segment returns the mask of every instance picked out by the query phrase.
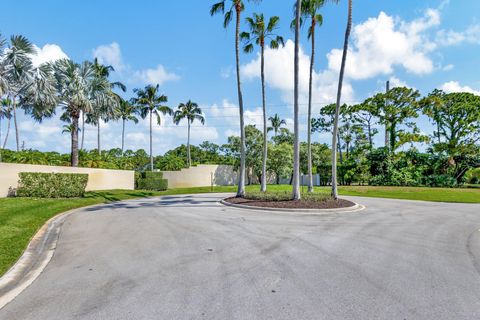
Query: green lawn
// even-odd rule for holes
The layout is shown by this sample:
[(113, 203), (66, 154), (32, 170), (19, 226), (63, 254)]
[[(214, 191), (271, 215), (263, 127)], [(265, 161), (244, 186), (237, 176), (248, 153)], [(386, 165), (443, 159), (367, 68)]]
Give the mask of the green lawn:
[[(42, 225), (49, 219), (59, 213), (76, 208), (96, 204), (128, 199), (154, 196), (199, 193), (206, 193), (211, 191), (210, 187), (173, 189), (162, 192), (136, 191), (114, 191), (88, 192), (84, 198), (72, 199), (47, 199), (13, 198), (0, 199), (0, 275), (4, 274), (20, 256), (31, 238)], [(476, 188), (452, 189), (403, 187), (368, 187), (353, 186), (349, 187), (339, 187), (339, 193), (343, 195), (420, 200), (449, 202), (480, 203), (480, 189)], [(270, 185), (269, 190), (276, 191), (292, 190), (290, 185)], [(227, 187), (215, 187), (213, 192), (234, 192), (236, 188), (232, 186)], [(317, 193), (327, 193), (331, 190), (327, 187), (315, 188)], [(247, 186), (247, 190), (258, 190), (259, 186)]]

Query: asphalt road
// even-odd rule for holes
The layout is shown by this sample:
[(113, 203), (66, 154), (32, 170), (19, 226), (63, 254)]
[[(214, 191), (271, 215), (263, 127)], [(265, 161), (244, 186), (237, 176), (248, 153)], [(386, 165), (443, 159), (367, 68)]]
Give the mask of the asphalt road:
[(83, 210), (69, 217), (63, 227), (54, 258), (33, 284), (0, 311), (0, 320), (48, 319), (358, 319), (480, 319), (480, 206), (362, 198), (348, 198), (368, 206), (361, 212), (320, 215), (300, 215), (292, 213), (254, 212), (224, 207), (216, 203), (222, 195), (200, 195), (196, 196), (171, 196), (158, 199), (129, 201)]

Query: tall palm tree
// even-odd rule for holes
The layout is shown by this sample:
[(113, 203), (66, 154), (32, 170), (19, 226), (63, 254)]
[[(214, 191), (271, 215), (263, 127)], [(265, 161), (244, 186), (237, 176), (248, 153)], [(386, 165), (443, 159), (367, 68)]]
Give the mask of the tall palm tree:
[(263, 120), (263, 158), (262, 165), (261, 188), (262, 193), (266, 191), (266, 177), (267, 155), (267, 123), (266, 106), (265, 83), (265, 74), (264, 70), (265, 62), (264, 56), (265, 48), (265, 42), (270, 40), (270, 48), (274, 49), (278, 49), (280, 45), (284, 46), (284, 38), (274, 33), (278, 26), (280, 18), (277, 16), (272, 16), (269, 20), (267, 25), (263, 14), (254, 14), (253, 17), (248, 17), (246, 20), (250, 32), (242, 32), (240, 38), (245, 42), (244, 51), (245, 53), (249, 53), (253, 52), (254, 44), (256, 44), (260, 47), (261, 57), (261, 76), (262, 98)]
[(6, 40), (2, 35), (0, 32), (0, 96), (3, 96), (8, 90), (7, 68), (7, 66), (3, 58), (3, 55), (6, 44)]
[(237, 193), (237, 197), (243, 197), (245, 194), (245, 163), (246, 159), (245, 146), (245, 135), (244, 118), (243, 99), (241, 87), (240, 70), (239, 46), (241, 14), (245, 7), (243, 0), (228, 0), (230, 6), (226, 12), (225, 8), (227, 0), (222, 0), (211, 7), (210, 14), (212, 16), (220, 13), (224, 15), (224, 20), (223, 25), (226, 29), (232, 20), (234, 12), (235, 11), (236, 20), (235, 39), (236, 74), (237, 80), (237, 87), (239, 106), (240, 128), (241, 147), (240, 148), (240, 169)]
[(150, 140), (150, 168), (152, 172), (154, 170), (153, 161), (153, 116), (155, 116), (157, 120), (157, 124), (161, 126), (161, 114), (166, 115), (172, 115), (173, 113), (172, 109), (163, 104), (168, 101), (168, 97), (164, 95), (159, 93), (159, 86), (158, 84), (155, 86), (149, 85), (142, 89), (134, 89), (134, 93), (138, 96), (132, 99), (133, 103), (138, 106), (142, 120), (149, 116)]
[(341, 98), (343, 82), (344, 75), (347, 56), (349, 39), (351, 31), (352, 21), (352, 14), (353, 0), (348, 0), (348, 12), (347, 25), (345, 34), (342, 61), (340, 70), (336, 106), (334, 124), (333, 134), (332, 141), (332, 189), (331, 193), (333, 198), (338, 199), (337, 178), (337, 154), (335, 151), (333, 146), (337, 146), (337, 139), (339, 118), (341, 103)]
[[(107, 122), (113, 120), (118, 119), (118, 110), (120, 99), (120, 97), (112, 93), (112, 103), (99, 106), (99, 108), (94, 109), (90, 115), (91, 116), (87, 115), (87, 122), (96, 126), (97, 126), (97, 152), (101, 155), (101, 137), (100, 130), (102, 121)], [(110, 73), (115, 71), (114, 66), (100, 64), (97, 58), (95, 58), (93, 63), (93, 67), (95, 71), (95, 76), (101, 81), (109, 81)], [(119, 82), (110, 82), (111, 90), (118, 88), (124, 92), (126, 91), (126, 87), (123, 83)], [(83, 145), (83, 138), (82, 140), (82, 147)]]
[[(308, 192), (313, 193), (313, 184), (312, 161), (312, 149), (311, 145), (312, 125), (312, 118), (311, 114), (312, 110), (312, 101), (313, 79), (313, 72), (315, 60), (315, 33), (316, 27), (320, 27), (323, 23), (323, 16), (317, 12), (318, 10), (325, 5), (326, 0), (302, 0), (302, 17), (310, 20), (310, 25), (308, 29), (308, 37), (311, 41), (311, 54), (310, 59), (309, 82), (308, 112), (307, 123), (307, 151), (308, 157)], [(335, 2), (339, 0), (331, 0)]]
[(20, 35), (15, 35), (10, 38), (10, 44), (3, 52), (2, 59), (3, 68), (5, 71), (5, 78), (8, 84), (8, 89), (7, 94), (12, 102), (12, 111), (14, 122), (16, 141), (16, 146), (18, 152), (20, 149), (20, 145), (19, 132), (17, 120), (17, 107), (26, 84), (30, 81), (32, 74), (33, 66), (30, 58), (36, 51), (32, 43), (26, 38)]
[(300, 154), (299, 131), (299, 62), (300, 33), (300, 29), (301, 9), (302, 11), (301, 2), (302, 0), (296, 0), (295, 17), (295, 44), (294, 67), (294, 163), (293, 168), (292, 191), (292, 196), (293, 200), (298, 200), (301, 198), (300, 191)]
[(71, 124), (71, 165), (74, 167), (78, 166), (78, 131), (79, 119), (82, 112), (88, 113), (101, 106), (113, 102), (112, 97), (111, 86), (109, 82), (103, 78), (96, 77), (93, 63), (86, 61), (81, 64), (75, 63), (68, 59), (62, 59), (55, 62), (54, 67), (55, 76), (57, 83), (57, 91), (60, 105), (64, 112), (61, 118), (67, 118)]
[[(7, 119), (7, 127), (5, 136), (4, 141), (2, 145), (2, 149), (5, 149), (8, 140), (10, 128), (12, 114), (11, 113), (11, 100), (7, 98), (5, 98), (0, 101), (0, 121), (3, 119)], [(1, 134), (1, 129), (0, 131), (0, 136)], [(0, 145), (1, 143), (1, 138), (0, 140)]]
[(202, 113), (202, 111), (198, 106), (198, 104), (189, 100), (186, 104), (183, 103), (179, 104), (178, 109), (174, 114), (174, 122), (178, 125), (182, 119), (187, 119), (187, 161), (188, 167), (192, 166), (191, 165), (190, 141), (190, 126), (195, 120), (200, 121), (202, 125), (205, 123), (205, 119)]
[(125, 132), (125, 125), (127, 121), (133, 121), (135, 124), (138, 123), (138, 118), (134, 115), (138, 112), (137, 111), (136, 107), (128, 101), (124, 100), (125, 99), (120, 99), (119, 108), (118, 110), (119, 116), (122, 120), (122, 145), (121, 149), (123, 154), (124, 150)]
[(268, 128), (268, 131), (274, 131), (274, 136), (277, 136), (279, 130), (281, 129), (282, 125), (286, 125), (286, 121), (285, 120), (280, 118), (278, 114), (276, 114), (272, 117), (269, 117), (268, 121), (269, 120), (271, 124), (271, 127)]

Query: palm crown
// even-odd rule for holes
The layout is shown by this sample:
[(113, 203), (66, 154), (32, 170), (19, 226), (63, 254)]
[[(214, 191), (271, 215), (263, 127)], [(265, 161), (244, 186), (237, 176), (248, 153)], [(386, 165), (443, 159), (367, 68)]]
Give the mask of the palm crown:
[(187, 119), (188, 123), (192, 123), (196, 120), (200, 121), (203, 125), (205, 123), (205, 119), (203, 115), (202, 116), (202, 111), (199, 107), (198, 104), (189, 100), (186, 104), (182, 103), (178, 106), (178, 110), (175, 111), (174, 116), (174, 121), (177, 125), (183, 119)]
[(280, 45), (284, 46), (284, 38), (274, 33), (278, 26), (280, 18), (278, 16), (274, 16), (270, 18), (268, 23), (266, 26), (264, 15), (255, 13), (252, 17), (246, 18), (247, 24), (251, 32), (241, 32), (240, 37), (245, 43), (244, 52), (249, 53), (253, 51), (254, 47), (254, 43), (263, 48), (266, 41), (270, 40), (270, 47), (273, 49), (277, 49)]
[(276, 114), (272, 117), (269, 117), (269, 121), (271, 122), (271, 127), (268, 128), (268, 131), (274, 130), (275, 133), (277, 133), (279, 129), (280, 129), (282, 125), (286, 125), (286, 121), (285, 120), (280, 118), (278, 114)]
[(159, 86), (158, 84), (155, 86), (149, 85), (142, 89), (134, 89), (135, 94), (136, 92), (137, 97), (133, 98), (132, 102), (138, 106), (139, 110), (140, 116), (144, 119), (151, 113), (156, 116), (158, 125), (162, 124), (161, 123), (161, 114), (166, 115), (172, 115), (173, 113), (172, 109), (164, 104), (164, 103), (168, 102), (168, 97), (164, 95), (159, 93)]

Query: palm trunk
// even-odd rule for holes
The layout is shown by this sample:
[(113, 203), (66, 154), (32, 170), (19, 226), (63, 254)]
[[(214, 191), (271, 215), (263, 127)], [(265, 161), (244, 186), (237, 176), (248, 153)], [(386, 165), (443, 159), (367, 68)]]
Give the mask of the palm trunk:
[(97, 150), (99, 155), (101, 155), (101, 148), (100, 131), (100, 123), (101, 121), (100, 116), (97, 120)]
[(308, 164), (308, 192), (313, 194), (313, 181), (312, 158), (311, 135), (311, 123), (312, 101), (313, 74), (314, 61), (315, 55), (315, 20), (316, 19), (312, 18), (311, 33), (311, 47), (312, 45), (311, 52), (310, 68), (309, 79), (309, 101), (308, 105), (307, 134), (307, 142)]
[(7, 141), (8, 143), (9, 134), (11, 123), (11, 118), (8, 118), (7, 127), (5, 138), (4, 141), (2, 150), (3, 149), (7, 148), (6, 147)]
[(16, 146), (17, 152), (20, 151), (19, 131), (18, 127), (16, 111), (16, 96), (14, 96), (12, 105), (13, 107), (13, 114), (15, 131), (16, 141)]
[(125, 124), (126, 120), (124, 119), (122, 119), (122, 147), (121, 151), (122, 149), (122, 155), (124, 151), (124, 145), (125, 129)]
[(188, 130), (187, 139), (187, 157), (188, 167), (192, 166), (191, 165), (191, 161), (190, 146), (190, 122), (187, 117), (187, 132)]
[(370, 121), (368, 124), (368, 129), (369, 145), (370, 149), (374, 148), (373, 147), (372, 133)]
[(292, 196), (293, 200), (298, 200), (301, 198), (300, 189), (300, 156), (299, 133), (299, 64), (300, 28), (301, 4), (301, 0), (297, 0), (296, 7), (296, 17), (295, 24), (296, 22), (295, 33), (295, 45), (294, 68), (294, 156)]
[(266, 177), (267, 157), (267, 126), (266, 103), (265, 86), (264, 63), (264, 43), (262, 43), (261, 50), (261, 74), (262, 96), (263, 120), (263, 157), (262, 166), (261, 189), (262, 192), (266, 192), (267, 188), (266, 184), (267, 175)]
[(245, 134), (244, 121), (243, 98), (241, 88), (240, 69), (239, 46), (239, 39), (241, 16), (241, 11), (242, 9), (241, 4), (236, 4), (236, 27), (235, 42), (236, 64), (237, 86), (239, 104), (240, 126), (241, 145), (240, 156), (240, 168), (238, 186), (237, 193), (237, 197), (243, 197), (245, 194), (245, 164), (246, 160), (245, 149)]
[(73, 114), (72, 115), (72, 121), (71, 142), (71, 166), (74, 167), (78, 167), (79, 160), (78, 155), (79, 152), (78, 147), (78, 131), (79, 113), (75, 113)]
[(348, 18), (346, 31), (345, 36), (341, 67), (340, 71), (336, 105), (334, 124), (334, 128), (332, 140), (332, 196), (335, 200), (338, 198), (337, 177), (337, 155), (334, 149), (337, 144), (338, 125), (339, 119), (340, 108), (342, 89), (346, 62), (348, 50), (348, 45), (352, 22), (352, 4), (353, 0), (349, 0), (348, 5)]
[(152, 121), (152, 110), (150, 110), (150, 125), (149, 123), (150, 129), (150, 167), (152, 172), (154, 171), (153, 162), (153, 144), (152, 140), (153, 140), (152, 132), (153, 128)]
[(84, 146), (85, 127), (85, 112), (82, 112), (82, 127), (81, 132), (82, 130), (81, 140), (81, 144), (80, 149), (83, 150)]
[[(385, 147), (388, 148), (390, 144), (389, 129), (389, 124), (387, 120), (385, 120)], [(386, 91), (387, 95), (390, 89), (390, 83), (388, 80), (386, 83)], [(388, 100), (384, 103), (388, 105)], [(385, 114), (385, 118), (387, 118), (386, 116)]]

